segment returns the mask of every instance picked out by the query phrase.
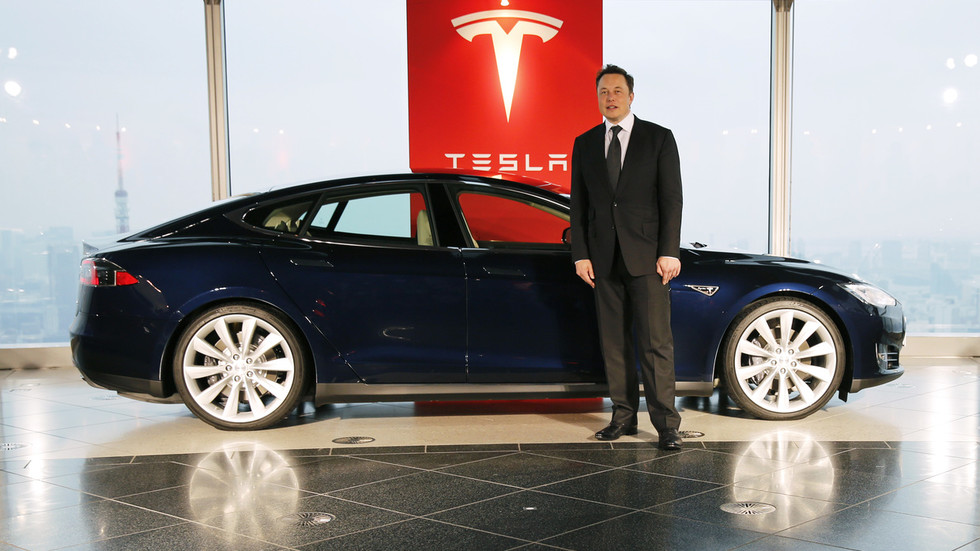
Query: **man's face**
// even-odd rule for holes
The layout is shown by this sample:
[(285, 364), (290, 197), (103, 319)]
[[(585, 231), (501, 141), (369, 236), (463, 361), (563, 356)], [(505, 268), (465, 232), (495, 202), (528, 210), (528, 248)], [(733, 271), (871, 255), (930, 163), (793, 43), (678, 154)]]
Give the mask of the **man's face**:
[(633, 96), (629, 91), (626, 79), (622, 74), (606, 74), (600, 78), (597, 88), (599, 108), (602, 115), (613, 124), (619, 123), (629, 114)]

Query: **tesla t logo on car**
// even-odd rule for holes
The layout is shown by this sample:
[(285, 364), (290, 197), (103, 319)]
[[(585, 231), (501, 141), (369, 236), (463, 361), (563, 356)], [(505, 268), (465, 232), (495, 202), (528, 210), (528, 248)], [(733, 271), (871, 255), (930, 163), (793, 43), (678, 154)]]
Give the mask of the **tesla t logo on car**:
[[(470, 14), (451, 20), (460, 36), (471, 42), (475, 36), (486, 34), (491, 36), (496, 62), (502, 96), (507, 117), (509, 122), (511, 108), (517, 77), (523, 42), (526, 35), (539, 36), (543, 42), (547, 42), (556, 35), (562, 24), (562, 20), (536, 13), (517, 10), (493, 10)], [(518, 19), (508, 33), (500, 23), (508, 19)]]
[(453, 169), (471, 172), (510, 173), (553, 182), (568, 192), (572, 138), (599, 122), (595, 105), (594, 76), (602, 64), (602, 0), (423, 0), (407, 0), (410, 164), (414, 171)]

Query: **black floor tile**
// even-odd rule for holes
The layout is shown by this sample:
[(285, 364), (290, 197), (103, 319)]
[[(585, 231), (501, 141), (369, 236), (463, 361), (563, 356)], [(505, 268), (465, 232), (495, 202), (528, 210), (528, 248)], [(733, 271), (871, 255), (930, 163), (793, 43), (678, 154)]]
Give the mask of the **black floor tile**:
[(523, 451), (565, 450), (608, 450), (612, 448), (615, 443), (592, 441), (581, 441), (583, 442), (565, 443), (539, 443), (521, 444), (519, 448)]
[(424, 551), (461, 549), (487, 551), (506, 550), (525, 545), (526, 542), (498, 535), (425, 519), (417, 518), (407, 521), (299, 547), (303, 551), (329, 550), (334, 551)]
[(80, 549), (96, 551), (203, 551), (274, 551), (287, 549), (272, 543), (265, 542), (226, 532), (214, 528), (193, 523), (187, 523), (129, 535), (123, 536), (77, 546), (68, 547), (67, 550)]
[[(832, 513), (847, 507), (842, 504), (806, 498), (729, 486), (725, 486), (718, 489), (646, 509), (650, 512), (711, 523), (716, 525), (768, 533), (775, 533)], [(761, 513), (759, 507), (743, 507), (746, 504), (759, 504), (774, 507), (771, 512)], [(740, 506), (735, 508), (738, 514), (723, 510), (725, 506)]]
[(25, 479), (23, 482), (1, 486), (2, 498), (0, 502), (0, 519), (70, 507), (98, 500), (97, 497), (40, 480)]
[[(259, 510), (246, 509), (208, 520), (207, 524), (225, 531), (293, 548), (406, 520), (412, 517), (392, 511), (363, 505), (327, 496), (317, 495), (296, 500), (288, 505), (284, 504)], [(323, 513), (334, 516), (332, 521), (312, 526), (297, 524), (291, 516), (306, 513)]]
[(731, 484), (741, 480), (753, 478), (790, 467), (793, 463), (749, 455), (741, 455), (705, 450), (690, 450), (638, 464), (626, 468), (720, 484)]
[(624, 549), (637, 550), (642, 549), (680, 551), (690, 550), (695, 551), (731, 549), (760, 538), (761, 534), (749, 531), (719, 526), (685, 519), (661, 516), (646, 512), (637, 512), (541, 541), (541, 543), (555, 545), (571, 550), (582, 551), (607, 551), (611, 549)]
[(426, 453), (457, 452), (492, 452), (511, 451), (513, 452), (520, 451), (521, 446), (518, 444), (472, 444), (468, 445), (432, 445), (426, 447)]
[(512, 487), (429, 471), (419, 473), (354, 488), (333, 492), (329, 495), (359, 503), (377, 506), (412, 515), (425, 515), (518, 491)]
[(919, 481), (969, 464), (973, 460), (937, 454), (923, 453), (891, 449), (850, 449), (830, 456), (835, 472), (848, 471), (879, 475), (891, 478), (897, 478), (907, 483)]
[[(680, 452), (665, 452), (644, 441), (458, 446), (357, 447), (287, 450), (236, 447), (210, 453), (53, 460), (7, 460), (0, 463), (0, 549), (231, 549), (520, 549), (526, 551), (565, 549), (725, 549), (814, 551), (836, 549), (930, 549), (980, 551), (980, 446), (973, 442), (796, 442), (783, 436), (746, 442), (687, 443)], [(748, 501), (771, 504), (776, 510), (760, 515), (736, 515), (722, 511), (721, 505)], [(336, 516), (330, 523), (299, 527), (288, 515), (320, 511)]]
[(523, 491), (433, 515), (432, 518), (450, 523), (527, 540), (536, 541), (629, 513), (630, 509), (533, 491)]
[(408, 453), (424, 453), (427, 447), (419, 445), (420, 446), (396, 446), (368, 448), (360, 447), (352, 447), (334, 448), (330, 455), (354, 455), (377, 454)]
[(182, 523), (179, 519), (109, 500), (99, 500), (70, 507), (0, 519), (0, 531), (4, 542), (25, 549), (54, 549), (73, 544), (91, 542), (118, 536), (132, 534)]
[(466, 464), (500, 456), (516, 453), (516, 451), (478, 451), (474, 452), (446, 452), (403, 454), (385, 454), (357, 456), (361, 459), (410, 467), (418, 469), (433, 470), (458, 465)]
[(53, 477), (47, 480), (53, 483), (101, 497), (113, 498), (166, 488), (184, 485), (188, 483), (195, 469), (187, 465), (170, 462), (147, 462), (145, 463), (132, 463), (105, 468), (100, 466), (94, 469), (73, 474)]
[(804, 541), (775, 535), (765, 537), (745, 545), (736, 548), (737, 551), (842, 551), (855, 551), (841, 547)]
[(0, 462), (0, 485), (3, 481), (3, 475), (8, 473), (34, 479), (44, 479), (71, 474), (90, 473), (99, 470), (132, 463), (135, 458), (131, 456), (121, 457), (77, 459), (59, 459), (55, 460), (45, 459), (17, 459)]
[(341, 456), (326, 456), (310, 462), (299, 465), (292, 469), (296, 476), (295, 487), (314, 493), (324, 493), (408, 475), (419, 472), (419, 470), (404, 466), (365, 460), (357, 457)]
[(602, 503), (638, 509), (645, 508), (684, 498), (696, 494), (718, 488), (717, 484), (624, 469), (616, 469), (537, 488), (540, 491)]
[(655, 449), (617, 449), (595, 450), (544, 450), (534, 452), (538, 454), (612, 467), (621, 467), (661, 458), (670, 455), (678, 453), (673, 451), (664, 451)]
[(865, 551), (893, 551), (898, 549), (919, 550), (933, 549), (940, 550), (952, 550), (972, 542), (980, 537), (980, 526), (939, 520), (882, 510), (865, 503), (851, 507), (782, 532), (781, 536)]
[(828, 459), (789, 468), (751, 479), (746, 479), (734, 484), (739, 487), (852, 505), (887, 494), (906, 484), (899, 476), (884, 472), (871, 474), (859, 471), (835, 470)]
[(976, 460), (980, 457), (980, 442), (971, 441), (967, 442), (959, 441), (909, 441), (907, 442), (889, 442), (889, 447), (900, 450), (945, 455), (953, 457), (959, 457)]
[(522, 453), (508, 455), (441, 469), (441, 471), (461, 476), (524, 488), (530, 488), (586, 475), (608, 469), (604, 466), (553, 457)]
[(926, 481), (906, 486), (869, 502), (872, 508), (941, 520), (980, 526), (980, 487), (943, 484)]

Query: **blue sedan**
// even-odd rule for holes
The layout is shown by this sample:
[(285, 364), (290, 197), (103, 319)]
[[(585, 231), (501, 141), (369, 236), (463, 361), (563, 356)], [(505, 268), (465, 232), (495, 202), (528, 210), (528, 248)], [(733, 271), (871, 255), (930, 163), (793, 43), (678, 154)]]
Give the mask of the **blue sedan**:
[[(591, 288), (575, 277), (568, 242), (569, 199), (545, 186), (457, 174), (413, 174), (356, 178), (302, 185), (233, 199), (120, 240), (83, 258), (77, 314), (70, 331), (74, 363), (89, 384), (148, 401), (185, 403), (202, 421), (227, 430), (263, 429), (279, 422), (306, 399), (315, 403), (410, 400), (594, 397), (606, 394)], [(710, 396), (719, 384), (743, 410), (761, 419), (800, 419), (825, 406), (829, 399), (892, 381), (904, 372), (898, 361), (906, 329), (900, 304), (882, 289), (824, 266), (790, 258), (715, 251), (698, 244), (681, 250), (682, 274), (671, 283), (677, 390), (681, 396)]]

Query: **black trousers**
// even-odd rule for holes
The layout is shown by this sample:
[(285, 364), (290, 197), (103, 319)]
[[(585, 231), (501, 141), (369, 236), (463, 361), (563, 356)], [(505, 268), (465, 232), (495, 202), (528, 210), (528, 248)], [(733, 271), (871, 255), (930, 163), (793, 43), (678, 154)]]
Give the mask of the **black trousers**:
[(675, 385), (673, 339), (670, 323), (670, 302), (669, 285), (662, 284), (662, 277), (658, 274), (635, 276), (629, 274), (617, 245), (614, 257), (614, 267), (609, 277), (596, 277), (596, 302), (601, 345), (610, 397), (614, 405), (612, 423), (635, 424), (639, 405), (639, 385), (636, 361), (639, 361), (647, 407), (653, 425), (658, 432), (679, 428), (681, 418), (675, 406)]

